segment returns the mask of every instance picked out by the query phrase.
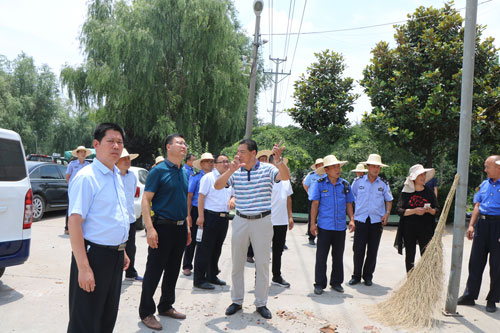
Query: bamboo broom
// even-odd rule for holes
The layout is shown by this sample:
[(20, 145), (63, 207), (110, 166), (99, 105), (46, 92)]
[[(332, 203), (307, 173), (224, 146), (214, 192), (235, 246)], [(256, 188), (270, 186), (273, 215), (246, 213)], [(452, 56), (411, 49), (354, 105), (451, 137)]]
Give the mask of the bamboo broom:
[(424, 254), (414, 268), (409, 272), (406, 282), (387, 300), (367, 310), (369, 316), (373, 319), (387, 326), (412, 329), (427, 329), (432, 327), (435, 321), (433, 318), (437, 313), (443, 297), (443, 283), (444, 279), (443, 264), (443, 249), (442, 238), (448, 214), (458, 184), (459, 176), (458, 173), (455, 178), (446, 200), (433, 237), (427, 246)]

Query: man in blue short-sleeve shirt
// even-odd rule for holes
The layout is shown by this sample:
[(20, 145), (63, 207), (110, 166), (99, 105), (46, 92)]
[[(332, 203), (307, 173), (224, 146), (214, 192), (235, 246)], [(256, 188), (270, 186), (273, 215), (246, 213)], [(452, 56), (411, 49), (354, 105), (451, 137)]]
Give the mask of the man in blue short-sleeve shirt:
[(320, 295), (327, 284), (327, 279), (326, 272), (328, 253), (332, 248), (332, 271), (330, 279), (330, 284), (332, 288), (338, 292), (343, 292), (342, 282), (344, 277), (343, 270), (343, 254), (345, 246), (346, 226), (346, 212), (349, 217), (349, 228), (351, 232), (354, 230), (354, 220), (352, 203), (354, 200), (350, 185), (346, 180), (340, 178), (341, 168), (347, 161), (338, 161), (334, 155), (328, 155), (323, 160), (323, 166), (316, 171), (321, 174), (325, 173), (326, 177), (320, 179), (314, 183), (309, 190), (309, 199), (312, 203), (311, 208), (311, 233), (318, 237), (317, 242), (315, 272), (315, 276), (314, 293)]
[(354, 271), (349, 284), (354, 285), (360, 282), (363, 277), (366, 286), (371, 286), (376, 263), (377, 254), (379, 246), (383, 228), (387, 223), (390, 213), (393, 199), (388, 182), (379, 177), (381, 167), (388, 167), (382, 163), (380, 155), (376, 154), (371, 154), (366, 162), (364, 162), (368, 171), (367, 175), (358, 178), (353, 182), (352, 189), (355, 199), (355, 215), (354, 217), (356, 225), (353, 248)]
[[(142, 321), (149, 329), (161, 330), (162, 326), (153, 314), (158, 310), (159, 316), (166, 316), (178, 319), (183, 319), (187, 317), (173, 308), (175, 300), (175, 288), (179, 273), (184, 249), (191, 242), (191, 235), (185, 220), (187, 216), (187, 197), (188, 177), (185, 170), (181, 165), (183, 159), (187, 152), (188, 147), (183, 136), (179, 134), (173, 134), (166, 137), (165, 144), (167, 152), (167, 158), (152, 169), (148, 175), (142, 201), (142, 214), (146, 229), (148, 248), (148, 255), (145, 273), (143, 279), (142, 291), (139, 308), (139, 314)], [(157, 309), (153, 297), (162, 274), (161, 296)], [(151, 208), (155, 214), (152, 221), (151, 217)]]
[[(309, 188), (318, 180), (326, 177), (326, 174), (319, 175), (316, 171), (319, 168), (323, 166), (323, 159), (319, 158), (315, 162), (311, 167), (312, 171), (307, 174), (303, 181), (303, 187), (307, 194), (309, 193)], [(308, 222), (307, 233), (310, 245), (315, 245), (315, 236), (311, 234), (310, 230), (311, 212), (311, 205), (312, 201), (308, 200)]]
[(467, 239), (473, 240), (469, 263), (469, 274), (465, 290), (463, 296), (459, 297), (457, 305), (474, 305), (479, 295), (483, 273), (489, 254), (490, 277), (490, 289), (487, 298), (486, 312), (496, 312), (496, 303), (500, 301), (500, 156), (494, 155), (487, 158), (484, 164), (488, 179), (482, 182), (478, 191), (474, 196), (474, 206), (472, 215), (469, 226), (467, 230)]

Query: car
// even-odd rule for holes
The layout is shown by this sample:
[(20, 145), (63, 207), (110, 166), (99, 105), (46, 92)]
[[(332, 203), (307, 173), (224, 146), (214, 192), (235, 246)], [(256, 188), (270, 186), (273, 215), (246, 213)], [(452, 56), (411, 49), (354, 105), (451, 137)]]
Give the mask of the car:
[(43, 154), (29, 154), (26, 158), (27, 161), (52, 162), (51, 163), (64, 165), (68, 165), (69, 162), (58, 154), (56, 154), (56, 153), (51, 156)]
[(68, 207), (68, 184), (65, 177), (67, 166), (44, 162), (38, 162), (28, 161), (27, 164), (33, 195), (33, 221), (37, 221), (41, 220), (44, 214), (49, 211), (62, 210), (66, 210)]
[(33, 196), (28, 174), (25, 158), (25, 154), (21, 138), (19, 134), (13, 131), (0, 128), (0, 244), (0, 277), (4, 274), (6, 267), (22, 264), (28, 259), (29, 255), (31, 236), (32, 214), (32, 204)]
[(137, 185), (136, 192), (134, 196), (134, 208), (136, 220), (136, 230), (142, 230), (145, 228), (144, 223), (142, 219), (141, 203), (143, 195), (147, 177), (149, 172), (145, 168), (135, 167), (131, 166), (129, 170), (131, 172), (136, 176), (137, 180)]

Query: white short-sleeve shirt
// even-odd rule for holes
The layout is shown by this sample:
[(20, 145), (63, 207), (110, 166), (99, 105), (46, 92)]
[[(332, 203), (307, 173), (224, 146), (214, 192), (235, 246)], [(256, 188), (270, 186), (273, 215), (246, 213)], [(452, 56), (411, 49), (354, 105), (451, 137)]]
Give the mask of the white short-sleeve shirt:
[(288, 225), (288, 221), (287, 200), (288, 196), (292, 195), (293, 191), (289, 180), (285, 180), (287, 181), (282, 181), (273, 185), (272, 193), (271, 206), (272, 204), (271, 212), (271, 216), (272, 224), (277, 226), (280, 225)]

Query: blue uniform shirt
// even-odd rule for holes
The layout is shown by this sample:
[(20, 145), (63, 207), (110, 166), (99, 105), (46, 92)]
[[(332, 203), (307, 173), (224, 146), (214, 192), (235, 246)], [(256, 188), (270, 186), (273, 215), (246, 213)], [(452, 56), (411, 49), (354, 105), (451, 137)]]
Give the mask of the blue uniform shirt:
[(150, 170), (146, 181), (145, 190), (146, 191), (155, 193), (152, 200), (152, 210), (158, 215), (164, 218), (177, 221), (186, 219), (187, 213), (187, 198), (188, 176), (184, 168), (179, 168), (167, 159), (166, 159)]
[(198, 201), (200, 182), (201, 178), (205, 175), (205, 173), (202, 169), (200, 172), (189, 178), (188, 193), (193, 193), (192, 202), (192, 206), (198, 207)]
[(379, 177), (372, 183), (368, 179), (368, 174), (358, 178), (353, 182), (352, 191), (355, 197), (355, 220), (364, 223), (369, 216), (372, 224), (381, 222), (382, 217), (386, 214), (385, 203), (387, 201), (392, 201), (393, 197), (388, 183)]
[(308, 174), (304, 180), (304, 186), (305, 184), (308, 188), (312, 187), (310, 186), (319, 179), (321, 179), (327, 177), (327, 174), (319, 175), (314, 171)]
[(117, 167), (112, 171), (104, 165), (96, 158), (93, 163), (79, 171), (75, 178), (70, 182), (68, 191), (69, 199), (69, 215), (74, 214), (81, 215), (84, 221), (82, 225), (83, 237), (87, 240), (97, 244), (114, 246), (126, 242), (128, 238), (129, 228), (129, 215), (127, 211), (127, 204), (122, 178)]
[(480, 214), (487, 215), (500, 216), (500, 180), (493, 182), (490, 178), (481, 183), (479, 191), (474, 195), (473, 203), (480, 203), (479, 208)]
[(71, 161), (68, 165), (66, 172), (67, 175), (70, 175), (69, 182), (71, 182), (78, 172), (84, 167), (90, 164), (88, 161), (84, 161), (82, 164), (78, 159)]
[(126, 175), (122, 175), (122, 181), (124, 185), (125, 194), (127, 202), (127, 210), (129, 214), (129, 219), (130, 223), (134, 223), (136, 220), (134, 204), (134, 198), (136, 191), (137, 183), (137, 179), (133, 172), (127, 171)]
[(184, 168), (188, 176), (188, 181), (189, 181), (191, 177), (195, 175), (195, 171), (194, 171), (193, 167), (188, 166), (187, 164), (184, 164), (183, 168)]
[[(354, 202), (354, 197), (350, 186), (348, 182), (341, 178), (337, 180), (336, 184), (331, 183), (328, 177), (312, 183), (312, 187), (309, 190), (309, 201), (319, 200), (317, 223), (318, 227), (328, 230), (342, 231), (346, 230), (346, 204)], [(346, 192), (346, 186), (348, 190)]]

